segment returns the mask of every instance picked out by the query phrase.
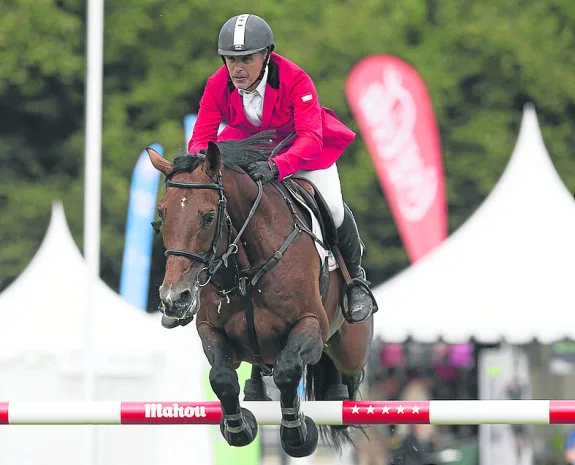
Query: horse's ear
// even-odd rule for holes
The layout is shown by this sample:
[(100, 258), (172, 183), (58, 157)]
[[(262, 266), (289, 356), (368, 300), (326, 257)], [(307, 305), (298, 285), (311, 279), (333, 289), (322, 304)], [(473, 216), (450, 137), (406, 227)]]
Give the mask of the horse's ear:
[(208, 163), (209, 168), (214, 174), (221, 170), (222, 161), (221, 159), (221, 155), (218, 145), (210, 141), (207, 148), (206, 155), (206, 159)]
[(172, 171), (174, 164), (162, 157), (157, 151), (150, 147), (146, 147), (145, 149), (149, 155), (152, 165), (159, 171), (166, 175)]

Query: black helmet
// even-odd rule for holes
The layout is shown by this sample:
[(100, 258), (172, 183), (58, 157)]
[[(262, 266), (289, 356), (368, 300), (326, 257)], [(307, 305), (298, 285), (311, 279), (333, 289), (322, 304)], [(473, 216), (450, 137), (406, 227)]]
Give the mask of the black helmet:
[(274, 45), (274, 36), (270, 27), (267, 22), (258, 16), (249, 14), (242, 14), (230, 18), (222, 27), (219, 34), (218, 47), (218, 54), (222, 56), (239, 56), (248, 55), (269, 48), (273, 51)]

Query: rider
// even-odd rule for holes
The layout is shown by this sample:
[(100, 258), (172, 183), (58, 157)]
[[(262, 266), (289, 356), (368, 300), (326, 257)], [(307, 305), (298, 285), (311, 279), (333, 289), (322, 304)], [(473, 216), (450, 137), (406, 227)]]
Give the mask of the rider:
[[(232, 139), (244, 139), (262, 130), (275, 130), (279, 138), (283, 138), (292, 132), (296, 133), (293, 144), (269, 161), (257, 161), (248, 166), (248, 173), (255, 181), (260, 180), (264, 183), (283, 179), (293, 174), (309, 179), (326, 200), (338, 231), (340, 249), (355, 285), (349, 290), (349, 312), (354, 323), (364, 321), (372, 314), (374, 303), (367, 289), (368, 284), (361, 262), (363, 248), (354, 218), (347, 205), (343, 202), (338, 171), (335, 161), (356, 135), (338, 119), (334, 112), (320, 105), (313, 81), (299, 66), (274, 52), (274, 35), (268, 23), (257, 15), (241, 14), (227, 20), (219, 32), (218, 52), (225, 64), (208, 79), (200, 104), (199, 112), (188, 147), (188, 153), (196, 153), (207, 147), (209, 141)], [(224, 118), (227, 126), (218, 136), (218, 128)]]

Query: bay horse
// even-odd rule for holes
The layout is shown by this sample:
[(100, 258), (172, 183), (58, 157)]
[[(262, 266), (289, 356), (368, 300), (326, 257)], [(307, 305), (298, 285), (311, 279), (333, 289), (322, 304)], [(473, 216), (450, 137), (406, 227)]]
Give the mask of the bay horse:
[[(274, 153), (269, 134), (260, 133), (245, 140), (210, 142), (204, 153), (183, 154), (170, 162), (151, 148), (146, 148), (153, 166), (165, 176), (165, 190), (157, 208), (167, 258), (163, 282), (159, 289), (160, 309), (164, 315), (185, 325), (196, 316), (196, 327), (210, 366), (209, 382), (222, 407), (221, 434), (231, 446), (243, 446), (252, 442), (258, 433), (255, 416), (239, 404), (240, 389), (236, 369), (242, 361), (252, 365), (251, 377), (244, 386), (244, 400), (269, 400), (261, 375), (271, 375), (280, 393), (281, 419), (280, 434), (282, 447), (289, 456), (302, 457), (313, 454), (318, 442), (318, 429), (313, 420), (301, 413), (298, 386), (306, 372), (306, 399), (319, 401), (354, 399), (361, 383), (373, 336), (373, 316), (361, 323), (349, 324), (342, 309), (341, 293), (345, 282), (341, 267), (329, 271), (317, 251), (315, 242), (320, 240), (311, 232), (309, 211), (293, 200), (285, 181), (266, 184), (256, 183), (246, 174), (245, 167), (253, 161), (266, 159)], [(348, 428), (333, 426), (319, 431), (330, 445), (338, 448), (351, 439)]]

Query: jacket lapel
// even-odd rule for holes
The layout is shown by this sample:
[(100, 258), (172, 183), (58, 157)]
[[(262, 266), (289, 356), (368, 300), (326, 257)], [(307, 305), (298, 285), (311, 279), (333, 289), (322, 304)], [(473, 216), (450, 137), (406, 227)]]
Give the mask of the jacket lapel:
[(266, 85), (262, 115), (262, 120), (261, 129), (264, 130), (268, 128), (271, 122), (271, 116), (277, 100), (278, 96), (278, 91), (268, 84)]
[(230, 110), (235, 111), (233, 112), (237, 111), (241, 112), (239, 114), (243, 116), (244, 119), (247, 119), (244, 114), (242, 98), (237, 89), (234, 89), (230, 94), (230, 102), (229, 106)]

